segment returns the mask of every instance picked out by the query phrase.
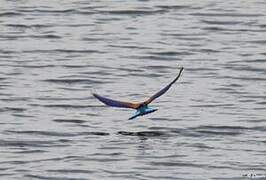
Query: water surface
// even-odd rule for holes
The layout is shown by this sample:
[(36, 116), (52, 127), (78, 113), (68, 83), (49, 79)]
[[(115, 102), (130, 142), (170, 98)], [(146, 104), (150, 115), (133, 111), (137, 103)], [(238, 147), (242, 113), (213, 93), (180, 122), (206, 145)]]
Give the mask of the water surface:
[[(195, 179), (251, 179), (247, 174), (266, 174), (265, 154), (266, 122), (266, 50), (266, 4), (263, 0), (247, 1), (162, 1), (35, 1), (1, 1), (0, 14), (0, 142), (0, 179), (7, 179), (180, 179), (184, 180)], [(165, 95), (152, 104), (161, 110), (133, 121), (126, 120), (133, 114), (132, 110), (107, 108), (91, 96), (92, 91), (109, 97), (134, 101), (144, 100), (172, 80), (178, 74), (178, 66), (183, 66), (185, 70), (180, 79)]]

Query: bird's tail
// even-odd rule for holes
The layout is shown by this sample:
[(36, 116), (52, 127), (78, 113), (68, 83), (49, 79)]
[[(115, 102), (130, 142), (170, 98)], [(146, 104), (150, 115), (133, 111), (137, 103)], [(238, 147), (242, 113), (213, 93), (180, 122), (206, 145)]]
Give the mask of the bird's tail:
[(136, 111), (135, 114), (128, 119), (129, 120), (135, 119), (136, 117), (140, 116), (141, 113), (138, 111)]

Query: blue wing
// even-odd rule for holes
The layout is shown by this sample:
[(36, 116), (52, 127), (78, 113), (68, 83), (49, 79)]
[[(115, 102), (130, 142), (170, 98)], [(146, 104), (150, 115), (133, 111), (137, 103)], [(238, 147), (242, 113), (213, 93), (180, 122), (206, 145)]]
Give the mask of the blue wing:
[(93, 96), (103, 103), (109, 106), (123, 108), (130, 108), (137, 109), (139, 106), (139, 104), (137, 103), (124, 102), (110, 99), (99, 95), (94, 93), (93, 92)]
[(158, 92), (152, 96), (146, 101), (145, 100), (145, 104), (149, 104), (150, 103), (154, 100), (162, 95), (167, 91), (168, 91), (168, 90), (172, 85), (173, 84), (178, 80), (184, 68), (182, 66), (177, 77), (165, 87)]

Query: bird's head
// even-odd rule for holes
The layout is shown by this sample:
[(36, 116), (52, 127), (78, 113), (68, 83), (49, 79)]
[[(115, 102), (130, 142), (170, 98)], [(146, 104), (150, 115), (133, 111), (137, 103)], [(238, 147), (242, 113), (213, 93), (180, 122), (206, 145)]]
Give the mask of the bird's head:
[(148, 105), (146, 102), (142, 102), (141, 104), (140, 102), (139, 108), (140, 108), (144, 107)]

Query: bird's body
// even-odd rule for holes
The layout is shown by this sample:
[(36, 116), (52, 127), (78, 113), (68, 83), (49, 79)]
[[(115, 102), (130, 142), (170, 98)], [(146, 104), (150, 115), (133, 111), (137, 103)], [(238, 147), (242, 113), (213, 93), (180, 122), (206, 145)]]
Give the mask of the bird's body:
[(151, 108), (146, 105), (144, 105), (139, 108), (137, 110), (133, 116), (128, 119), (131, 120), (139, 116), (141, 116), (154, 112), (158, 110), (158, 109)]
[(135, 103), (119, 101), (107, 98), (94, 93), (93, 92), (93, 96), (103, 103), (109, 106), (121, 108), (130, 108), (135, 109), (137, 110), (133, 116), (129, 118), (129, 120), (133, 119), (139, 116), (143, 116), (143, 115), (151, 113), (156, 111), (159, 109), (156, 109), (148, 107), (149, 104), (154, 100), (162, 95), (177, 81), (181, 74), (183, 70), (183, 67), (181, 67), (180, 71), (177, 77), (165, 87), (158, 92), (156, 93), (147, 100), (143, 102), (139, 103)]

